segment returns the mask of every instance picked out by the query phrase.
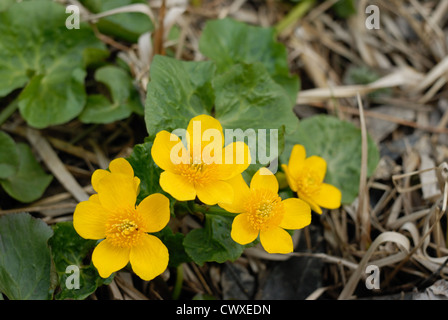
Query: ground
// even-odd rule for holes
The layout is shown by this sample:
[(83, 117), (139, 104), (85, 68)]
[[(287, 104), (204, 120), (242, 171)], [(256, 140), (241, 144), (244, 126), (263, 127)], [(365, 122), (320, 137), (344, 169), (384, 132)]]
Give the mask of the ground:
[[(322, 215), (313, 214), (313, 225), (294, 234), (296, 250), (291, 256), (268, 255), (260, 247), (248, 248), (236, 262), (195, 264), (183, 264), (183, 282), (179, 298), (185, 299), (211, 297), (219, 299), (319, 299), (380, 298), (387, 299), (414, 298), (413, 292), (422, 291), (447, 275), (446, 223), (448, 136), (448, 97), (446, 93), (447, 55), (448, 50), (447, 21), (448, 1), (356, 1), (356, 13), (343, 17), (332, 7), (336, 0), (316, 1), (295, 16), (287, 16), (298, 3), (290, 1), (198, 0), (184, 6), (184, 1), (167, 1), (165, 9), (161, 9), (161, 1), (149, 1), (154, 16), (161, 17), (173, 7), (185, 8), (172, 22), (178, 27), (179, 37), (173, 41), (154, 45), (154, 54), (170, 50), (178, 60), (204, 60), (198, 48), (198, 39), (205, 22), (210, 19), (229, 17), (254, 25), (278, 28), (278, 40), (287, 47), (290, 72), (299, 76), (301, 85), (294, 110), (299, 119), (305, 119), (317, 114), (328, 114), (350, 122), (369, 133), (380, 150), (380, 161), (372, 175), (360, 183), (361, 191), (355, 201), (335, 210), (325, 210)], [(62, 221), (70, 221), (77, 202), (74, 189), (79, 188), (79, 194), (91, 194), (90, 178), (94, 169), (107, 166), (111, 159), (130, 155), (135, 144), (142, 143), (147, 135), (145, 123), (141, 116), (133, 115), (126, 119), (103, 125), (86, 125), (77, 120), (31, 133), (44, 138), (46, 145), (55, 155), (45, 158), (38, 155), (39, 141), (30, 139), (32, 149), (45, 168), (61, 168), (42, 198), (26, 206), (10, 198), (2, 203), (0, 214), (28, 211), (50, 225)], [(145, 282), (126, 271), (119, 272), (110, 285), (100, 287), (89, 299), (170, 299), (179, 269), (170, 268), (154, 281)], [(128, 63), (141, 97), (146, 95), (148, 65), (139, 63), (141, 57), (150, 54), (145, 47), (101, 35), (111, 52)], [(20, 114), (15, 112), (3, 124), (1, 128), (19, 140), (26, 140), (30, 132)], [(365, 273), (368, 265), (376, 265), (380, 275), (367, 281), (377, 281), (380, 289), (368, 289), (365, 278), (376, 273)], [(180, 222), (184, 229), (196, 228), (198, 221), (188, 216)], [(379, 10), (377, 17), (365, 9), (372, 4)], [(370, 16), (370, 23), (379, 22), (371, 28), (365, 25)]]

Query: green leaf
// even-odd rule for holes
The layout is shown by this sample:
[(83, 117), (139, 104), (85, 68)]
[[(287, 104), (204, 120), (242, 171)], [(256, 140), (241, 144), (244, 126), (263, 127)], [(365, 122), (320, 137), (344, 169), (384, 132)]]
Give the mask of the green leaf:
[[(93, 265), (87, 258), (92, 250), (95, 246), (97, 241), (93, 240), (87, 240), (80, 237), (75, 230), (72, 222), (60, 222), (53, 226), (54, 234), (49, 242), (52, 252), (53, 259), (56, 271), (58, 275), (59, 283), (59, 288), (56, 292), (55, 299), (69, 299), (80, 300), (84, 299), (94, 292), (100, 285), (109, 283), (113, 279), (113, 275), (106, 279), (101, 278)], [(66, 267), (73, 266), (79, 268), (79, 289), (67, 287), (67, 282), (73, 285), (71, 277), (74, 273)]]
[(211, 88), (211, 80), (215, 71), (215, 66), (213, 62), (186, 62), (162, 56), (155, 56), (151, 65), (150, 74), (151, 80), (148, 85), (148, 91), (145, 110), (145, 119), (148, 132), (150, 137), (154, 137), (159, 131), (164, 130), (171, 131), (175, 129), (182, 128), (186, 129), (190, 119), (198, 115), (205, 114), (210, 114), (213, 104), (214, 99), (213, 92)]
[(138, 203), (146, 197), (154, 193), (165, 193), (161, 188), (159, 184), (159, 180), (162, 170), (156, 165), (151, 156), (151, 150), (153, 143), (150, 141), (142, 144), (135, 145), (132, 153), (127, 159), (133, 168), (135, 176), (137, 176), (140, 180), (140, 192), (138, 196), (137, 203)]
[(19, 165), (19, 157), (14, 140), (10, 136), (4, 132), (0, 130), (0, 179), (4, 179), (9, 177), (13, 175), (17, 172)]
[[(284, 145), (284, 134), (293, 132), (296, 128), (297, 119), (281, 86), (274, 82), (269, 76), (262, 64), (256, 63), (252, 64), (239, 64), (232, 67), (226, 72), (215, 77), (212, 83), (215, 93), (215, 116), (225, 129), (241, 129), (245, 134), (245, 140), (250, 149), (253, 162), (249, 169), (250, 177), (262, 166), (275, 159), (282, 153)], [(272, 166), (272, 171), (276, 171), (277, 167)], [(232, 142), (226, 140), (226, 144)]]
[(48, 0), (36, 0), (13, 4), (5, 11), (0, 13), (0, 69), (0, 96), (4, 96), (14, 90), (24, 87), (18, 98), (19, 109), (21, 114), (30, 125), (37, 128), (43, 128), (51, 125), (62, 124), (76, 117), (83, 109), (86, 97), (84, 86), (84, 79), (86, 74), (83, 64), (83, 51), (87, 48), (96, 48), (103, 49), (104, 45), (98, 40), (87, 24), (82, 24), (80, 29), (67, 29), (65, 22), (67, 18), (64, 6)]
[(0, 11), (4, 11), (5, 10), (11, 5), (15, 3), (15, 0), (4, 0), (0, 2)]
[(353, 0), (339, 0), (334, 4), (332, 8), (338, 17), (345, 19), (348, 18), (353, 15), (356, 14), (356, 9), (355, 4)]
[[(285, 151), (281, 157), (281, 162), (287, 164), (292, 148), (296, 144), (300, 144), (304, 145), (308, 157), (312, 155), (316, 155), (324, 158), (327, 162), (327, 170), (325, 181), (339, 188), (342, 193), (342, 203), (349, 204), (353, 202), (358, 194), (359, 183), (361, 168), (361, 153), (362, 146), (361, 135), (361, 131), (351, 123), (340, 120), (332, 116), (324, 115), (318, 115), (302, 120), (298, 125), (298, 129), (294, 134), (286, 136), (286, 144)], [(371, 175), (375, 169), (379, 161), (379, 152), (377, 146), (369, 135), (368, 140), (368, 175)]]
[(218, 68), (218, 72), (223, 72), (235, 64), (242, 63), (250, 64), (260, 62), (266, 69), (271, 77), (287, 91), (291, 109), (295, 103), (299, 87), (298, 77), (290, 75), (287, 56), (287, 51), (284, 45), (276, 41), (275, 28), (267, 28), (249, 25), (229, 18), (218, 20), (211, 20), (207, 21), (200, 38), (199, 45), (200, 51), (207, 57), (216, 62)]
[(86, 48), (83, 52), (83, 57), (82, 59), (83, 63), (83, 67), (86, 69), (90, 69), (90, 68), (94, 69), (104, 65), (106, 63), (106, 59), (110, 56), (110, 52), (106, 49), (94, 48)]
[[(130, 12), (126, 13), (118, 13), (98, 20), (97, 25), (99, 32), (131, 42), (137, 42), (139, 36), (143, 33), (153, 31), (154, 27), (150, 18), (145, 14), (138, 12)], [(81, 3), (85, 5), (90, 10), (95, 13), (99, 13), (133, 4), (143, 3), (144, 4), (148, 2), (142, 0), (82, 0)]]
[(19, 143), (16, 145), (19, 158), (19, 167), (16, 174), (6, 179), (0, 181), (1, 185), (10, 196), (22, 202), (30, 202), (40, 198), (52, 180), (52, 176), (45, 173), (35, 158), (29, 146), (23, 143)]
[(205, 223), (204, 228), (195, 229), (189, 232), (185, 237), (183, 244), (187, 253), (195, 263), (202, 265), (206, 262), (215, 262), (222, 263), (228, 260), (233, 261), (240, 257), (245, 247), (233, 241), (230, 235), (233, 218), (231, 217), (210, 214), (206, 214)]
[(215, 77), (212, 83), (216, 97), (215, 102), (215, 111), (216, 117), (221, 123), (224, 128), (234, 129), (238, 128), (245, 129), (249, 128), (258, 129), (267, 129), (274, 128), (278, 129), (284, 125), (288, 134), (296, 129), (296, 125), (297, 119), (281, 86), (274, 82), (269, 76), (262, 64), (256, 63), (252, 64), (238, 64), (230, 67), (228, 71)]
[(86, 106), (78, 118), (85, 123), (109, 123), (129, 117), (133, 111), (143, 113), (142, 107), (139, 101), (138, 94), (133, 85), (131, 76), (124, 70), (118, 67), (112, 66), (105, 66), (95, 71), (95, 80), (106, 85), (111, 95), (110, 99), (103, 95), (99, 94), (88, 95)]
[(28, 213), (20, 213), (7, 215), (0, 217), (0, 290), (9, 300), (42, 300), (51, 298), (50, 290), (51, 282), (51, 257), (49, 248), (47, 242), (53, 233), (50, 227), (45, 224), (42, 220), (31, 217)]

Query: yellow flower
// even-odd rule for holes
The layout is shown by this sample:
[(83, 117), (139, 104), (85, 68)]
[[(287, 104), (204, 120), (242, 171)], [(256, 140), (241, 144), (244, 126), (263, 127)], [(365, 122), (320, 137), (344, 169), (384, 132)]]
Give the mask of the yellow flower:
[(292, 150), (288, 165), (281, 165), (286, 175), (289, 186), (298, 196), (309, 204), (313, 211), (319, 214), (323, 213), (321, 207), (329, 209), (335, 209), (341, 206), (341, 193), (339, 189), (329, 184), (323, 182), (325, 177), (327, 165), (323, 158), (316, 156), (311, 156), (307, 158), (305, 148), (301, 145), (295, 145)]
[(168, 198), (160, 193), (153, 194), (142, 200), (138, 206), (135, 205), (139, 189), (140, 180), (135, 175), (130, 163), (121, 157), (112, 161), (109, 166), (110, 171), (100, 169), (95, 171), (92, 176), (92, 185), (97, 194), (93, 194), (87, 201), (80, 202), (76, 207), (73, 217), (74, 228), (82, 238), (98, 240), (103, 239), (93, 251), (92, 260), (101, 277), (108, 278), (112, 273), (121, 269), (127, 265), (129, 261), (134, 272), (141, 278), (149, 281), (164, 271), (168, 264), (169, 257), (167, 248), (158, 238), (147, 233), (158, 232), (166, 226), (170, 218), (170, 207)]
[(231, 205), (219, 203), (219, 206), (232, 213), (239, 213), (234, 219), (232, 225), (231, 236), (234, 241), (243, 245), (250, 243), (260, 236), (260, 241), (265, 250), (270, 253), (288, 253), (293, 251), (293, 244), (291, 236), (285, 229), (300, 229), (310, 224), (311, 220), (311, 210), (308, 204), (301, 200), (296, 198), (292, 198), (283, 200), (278, 196), (278, 182), (274, 175), (266, 168), (262, 168), (253, 176), (249, 188), (240, 174), (231, 180), (235, 192), (235, 197), (234, 201)]
[(197, 196), (204, 204), (213, 205), (219, 202), (229, 203), (233, 202), (234, 192), (228, 180), (246, 170), (250, 163), (250, 154), (248, 146), (243, 142), (234, 142), (224, 147), (224, 137), (222, 127), (218, 120), (206, 115), (201, 115), (191, 119), (186, 132), (187, 147), (184, 146), (180, 138), (174, 134), (163, 130), (157, 134), (151, 151), (152, 156), (156, 164), (165, 171), (161, 173), (159, 182), (162, 189), (180, 201), (194, 200)]

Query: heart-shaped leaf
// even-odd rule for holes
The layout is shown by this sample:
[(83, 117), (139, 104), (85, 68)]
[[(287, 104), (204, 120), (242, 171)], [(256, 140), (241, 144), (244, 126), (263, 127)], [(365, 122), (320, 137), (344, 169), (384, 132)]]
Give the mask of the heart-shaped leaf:
[(7, 193), (12, 197), (22, 202), (30, 202), (40, 198), (52, 180), (53, 177), (45, 172), (35, 158), (29, 146), (23, 143), (18, 143), (16, 147), (18, 155), (18, 171), (13, 175), (5, 179), (0, 179), (0, 184)]
[(84, 79), (86, 74), (83, 63), (83, 51), (87, 48), (94, 48), (103, 49), (104, 45), (98, 40), (87, 24), (81, 24), (80, 29), (67, 29), (65, 22), (68, 17), (63, 6), (52, 1), (45, 0), (23, 1), (13, 4), (6, 10), (0, 13), (0, 75), (0, 96), (4, 96), (16, 89), (24, 87), (18, 98), (18, 103), (21, 114), (30, 125), (37, 128), (42, 128), (52, 125), (64, 123), (76, 117), (83, 109), (86, 98), (84, 86)]
[(93, 94), (88, 96), (86, 106), (78, 118), (85, 123), (110, 123), (115, 121), (124, 119), (130, 116), (132, 112), (143, 113), (143, 108), (139, 100), (138, 94), (133, 86), (131, 77), (126, 71), (118, 67), (112, 66), (104, 66), (95, 71), (95, 80), (106, 85), (110, 93), (110, 98), (100, 94)]
[(276, 41), (275, 28), (253, 26), (228, 18), (224, 19), (207, 21), (200, 38), (199, 47), (201, 52), (210, 59), (216, 62), (219, 72), (223, 72), (235, 64), (242, 63), (250, 64), (255, 63), (261, 63), (266, 69), (273, 80), (282, 86), (287, 93), (292, 108), (295, 102), (299, 88), (299, 82), (297, 76), (290, 75), (290, 70), (287, 57), (287, 51), (284, 45)]
[(50, 250), (47, 243), (53, 232), (50, 227), (41, 220), (32, 217), (27, 213), (20, 213), (7, 215), (0, 217), (0, 292), (4, 294), (9, 300), (42, 300), (51, 298), (51, 259)]
[(164, 130), (171, 131), (178, 128), (186, 128), (191, 118), (201, 114), (210, 114), (214, 101), (214, 96), (211, 87), (211, 81), (215, 71), (215, 65), (211, 62), (190, 62), (180, 61), (175, 59), (156, 55), (151, 65), (150, 74), (151, 80), (148, 85), (148, 91), (145, 110), (145, 119), (148, 132), (150, 137), (154, 137), (159, 131)]

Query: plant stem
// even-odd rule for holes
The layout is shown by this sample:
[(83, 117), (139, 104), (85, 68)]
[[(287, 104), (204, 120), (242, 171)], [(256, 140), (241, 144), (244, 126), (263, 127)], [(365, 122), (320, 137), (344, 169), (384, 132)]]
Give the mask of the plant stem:
[(181, 263), (177, 268), (176, 271), (176, 279), (175, 284), (173, 290), (172, 296), (173, 300), (178, 300), (182, 289), (183, 277), (183, 268)]
[(302, 17), (308, 12), (310, 8), (314, 6), (315, 2), (315, 0), (304, 0), (299, 3), (274, 27), (278, 35), (279, 34), (289, 27)]
[(4, 109), (0, 112), (0, 127), (18, 108), (18, 99), (15, 99)]

